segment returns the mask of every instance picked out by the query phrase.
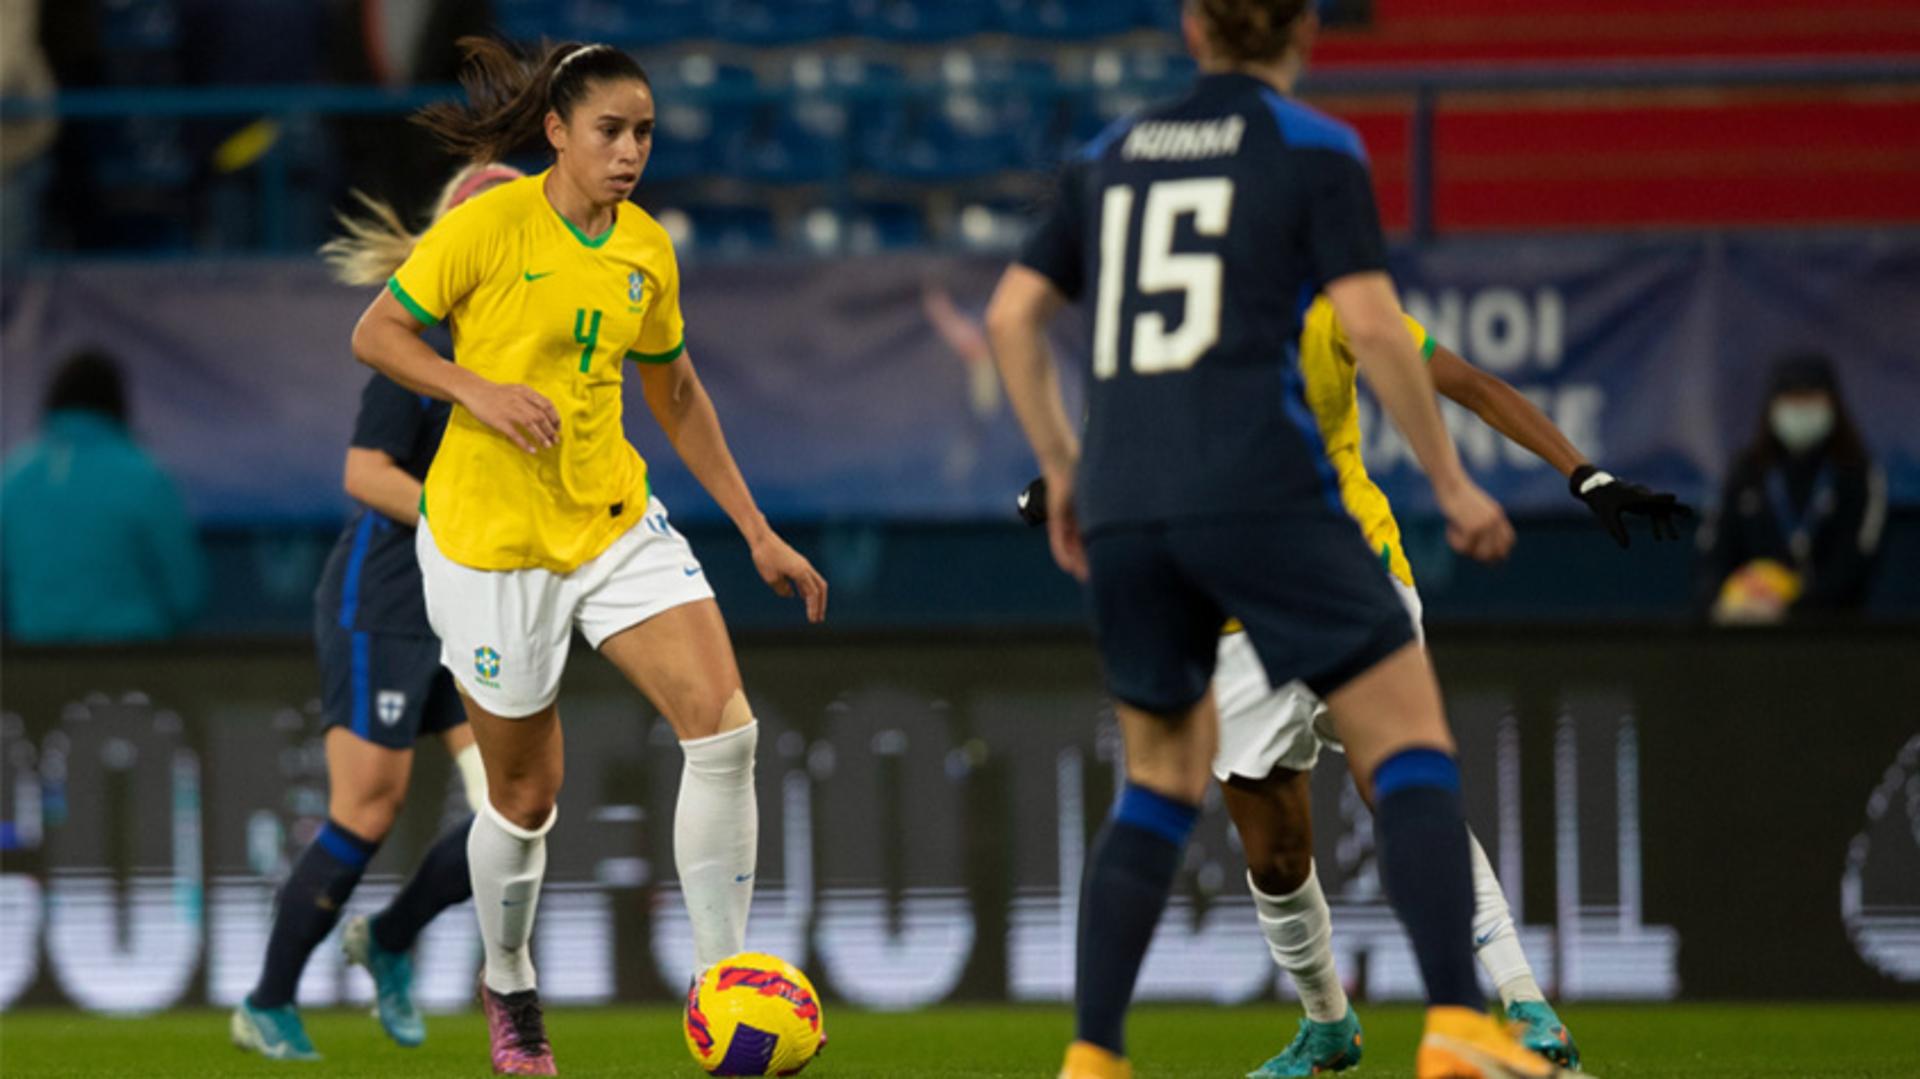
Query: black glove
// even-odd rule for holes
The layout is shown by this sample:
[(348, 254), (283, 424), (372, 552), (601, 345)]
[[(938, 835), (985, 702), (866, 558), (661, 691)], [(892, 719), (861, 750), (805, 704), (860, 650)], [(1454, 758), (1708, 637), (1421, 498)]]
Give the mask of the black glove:
[(1048, 519), (1048, 510), (1047, 499), (1048, 487), (1044, 476), (1034, 479), (1021, 491), (1016, 500), (1017, 511), (1022, 520), (1029, 525), (1037, 527), (1045, 525)]
[(1630, 513), (1647, 517), (1655, 540), (1679, 539), (1678, 522), (1692, 515), (1692, 509), (1678, 501), (1674, 494), (1654, 491), (1641, 485), (1621, 481), (1590, 464), (1584, 464), (1577, 468), (1568, 479), (1571, 492), (1588, 506), (1620, 547), (1629, 547), (1629, 535), (1624, 517)]

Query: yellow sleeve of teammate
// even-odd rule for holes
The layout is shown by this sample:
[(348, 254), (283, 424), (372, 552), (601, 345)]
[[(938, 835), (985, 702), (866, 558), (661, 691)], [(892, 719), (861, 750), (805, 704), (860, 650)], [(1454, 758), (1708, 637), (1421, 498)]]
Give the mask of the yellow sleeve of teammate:
[(671, 363), (685, 351), (685, 329), (680, 304), (680, 284), (677, 259), (670, 242), (665, 240), (663, 235), (658, 272), (660, 289), (646, 310), (640, 332), (627, 353), (627, 359), (642, 363)]
[[(1343, 329), (1329, 304), (1323, 296), (1316, 299), (1313, 310), (1309, 311), (1309, 330), (1314, 316), (1324, 317), (1331, 326), (1334, 347), (1336, 351), (1348, 365), (1356, 364), (1356, 360), (1351, 351)], [(1404, 320), (1414, 341), (1419, 348), (1423, 359), (1430, 361), (1438, 345), (1426, 327), (1411, 316), (1403, 314)]]
[(389, 290), (408, 311), (427, 326), (439, 323), (489, 275), (498, 260), (501, 231), (486, 211), (491, 200), (475, 200), (455, 208), (428, 230), (388, 283)]

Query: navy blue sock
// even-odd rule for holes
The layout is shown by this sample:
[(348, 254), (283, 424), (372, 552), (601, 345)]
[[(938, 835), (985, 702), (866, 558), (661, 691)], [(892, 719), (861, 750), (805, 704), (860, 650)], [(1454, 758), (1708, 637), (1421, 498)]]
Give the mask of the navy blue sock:
[(1407, 749), (1383, 761), (1373, 772), (1380, 867), (1387, 894), (1414, 947), (1430, 1005), (1450, 1005), (1485, 1010), (1476, 975), (1471, 940), (1474, 903), (1467, 832), (1461, 808), (1458, 768), (1452, 756), (1432, 748)]
[(1076, 1038), (1124, 1056), (1124, 1023), (1139, 970), (1167, 900), (1188, 838), (1198, 815), (1198, 807), (1129, 783), (1089, 854), (1080, 906), (1077, 949)]
[(275, 914), (262, 975), (248, 999), (253, 1006), (265, 1009), (291, 1004), (303, 969), (311, 953), (338, 922), (342, 908), (380, 844), (362, 839), (329, 819), (302, 855), (277, 894)]
[(472, 890), (467, 857), (467, 837), (473, 820), (471, 816), (438, 839), (398, 894), (370, 923), (372, 937), (382, 950), (393, 953), (408, 952), (428, 923), (442, 911), (471, 897)]

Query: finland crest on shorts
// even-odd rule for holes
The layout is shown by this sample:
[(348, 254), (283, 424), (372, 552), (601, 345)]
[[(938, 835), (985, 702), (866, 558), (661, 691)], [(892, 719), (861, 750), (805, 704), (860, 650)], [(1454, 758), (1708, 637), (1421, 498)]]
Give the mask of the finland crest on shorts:
[(376, 698), (376, 713), (382, 724), (390, 727), (396, 725), (405, 713), (407, 698), (405, 692), (398, 690), (380, 690)]

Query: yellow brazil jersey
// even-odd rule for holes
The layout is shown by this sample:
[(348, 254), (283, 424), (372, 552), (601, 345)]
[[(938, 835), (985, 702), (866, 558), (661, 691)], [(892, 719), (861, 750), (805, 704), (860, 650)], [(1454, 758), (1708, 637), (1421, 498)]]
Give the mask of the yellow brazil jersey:
[[(1316, 420), (1330, 462), (1336, 474), (1342, 501), (1349, 514), (1358, 522), (1367, 541), (1393, 577), (1411, 588), (1414, 583), (1398, 526), (1385, 495), (1370, 478), (1362, 461), (1357, 402), (1357, 363), (1328, 298), (1319, 295), (1306, 312), (1300, 347), (1300, 361), (1307, 403)], [(1424, 357), (1430, 360), (1437, 344), (1423, 325), (1408, 316), (1406, 322)], [(1243, 629), (1237, 619), (1229, 621), (1223, 632), (1232, 633)]]
[[(1368, 475), (1362, 457), (1357, 405), (1357, 362), (1329, 301), (1324, 295), (1316, 298), (1306, 313), (1300, 347), (1300, 361), (1307, 403), (1317, 422), (1328, 458), (1337, 476), (1342, 503), (1359, 524), (1368, 543), (1396, 579), (1411, 587), (1414, 582), (1397, 523), (1385, 496)], [(1436, 343), (1423, 325), (1407, 316), (1406, 323), (1424, 358), (1431, 359)]]
[(425, 483), (422, 507), (441, 552), (457, 563), (481, 570), (540, 568), (565, 574), (599, 554), (645, 514), (649, 491), (646, 464), (624, 435), (621, 390), (625, 362), (670, 363), (685, 350), (677, 262), (665, 230), (638, 206), (622, 203), (608, 232), (588, 237), (558, 213), (545, 196), (544, 173), (503, 184), (458, 206), (433, 226), (389, 283), (391, 293), (423, 324), (449, 320), (456, 362), (495, 382), (526, 385), (550, 399), (561, 417), (558, 444), (531, 455), (456, 406)]

